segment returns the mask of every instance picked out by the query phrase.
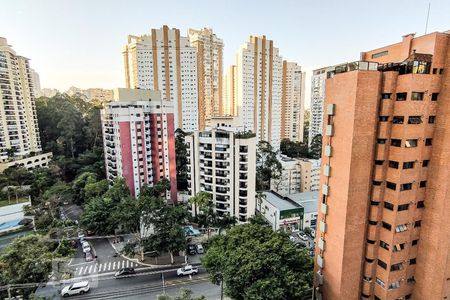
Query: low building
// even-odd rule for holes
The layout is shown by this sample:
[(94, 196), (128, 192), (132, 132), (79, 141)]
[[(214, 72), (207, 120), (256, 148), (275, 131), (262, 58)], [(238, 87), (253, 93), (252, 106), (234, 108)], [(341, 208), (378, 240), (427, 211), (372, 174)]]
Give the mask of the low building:
[(320, 172), (320, 166), (321, 160), (311, 159), (305, 159), (301, 158), (299, 161), (301, 171), (301, 187), (300, 192), (317, 191), (319, 190)]
[(277, 193), (272, 191), (262, 192), (262, 196), (258, 200), (258, 210), (269, 223), (274, 231), (279, 230), (287, 232), (297, 231), (303, 229), (303, 218), (304, 210), (302, 206), (286, 197), (284, 197)]
[[(256, 204), (255, 200), (256, 162), (256, 138), (254, 134), (248, 133), (240, 133), (236, 132), (232, 129), (212, 129), (199, 132), (199, 130), (186, 136), (186, 141), (188, 156), (188, 191), (190, 197), (194, 196), (200, 192), (207, 192), (211, 194), (215, 211), (220, 215), (226, 215), (235, 216), (239, 222), (246, 222), (249, 218), (255, 214)], [(193, 214), (198, 209), (193, 206)]]
[(318, 191), (313, 191), (309, 192), (305, 192), (292, 194), (288, 195), (288, 198), (293, 201), (302, 206), (304, 209), (303, 228), (309, 227), (314, 229), (316, 228), (318, 211)]
[(52, 158), (52, 154), (53, 153), (50, 152), (46, 153), (42, 153), (27, 157), (21, 158), (22, 159), (9, 160), (2, 162), (0, 162), (0, 173), (1, 173), (8, 168), (17, 166), (18, 167), (23, 167), (29, 170), (40, 167), (48, 167), (49, 164)]
[(295, 158), (291, 158), (285, 155), (281, 155), (277, 158), (281, 162), (282, 170), (281, 175), (279, 179), (271, 179), (271, 190), (272, 190), (283, 196), (294, 193), (298, 193), (301, 192), (301, 182), (302, 184), (301, 175), (301, 167), (300, 160)]

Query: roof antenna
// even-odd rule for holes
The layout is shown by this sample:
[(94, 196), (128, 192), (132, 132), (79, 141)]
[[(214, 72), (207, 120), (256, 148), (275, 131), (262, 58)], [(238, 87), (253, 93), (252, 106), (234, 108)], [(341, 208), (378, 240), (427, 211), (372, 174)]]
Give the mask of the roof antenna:
[(429, 2), (427, 16), (425, 30), (425, 34), (427, 34), (428, 25), (430, 10), (431, 2)]

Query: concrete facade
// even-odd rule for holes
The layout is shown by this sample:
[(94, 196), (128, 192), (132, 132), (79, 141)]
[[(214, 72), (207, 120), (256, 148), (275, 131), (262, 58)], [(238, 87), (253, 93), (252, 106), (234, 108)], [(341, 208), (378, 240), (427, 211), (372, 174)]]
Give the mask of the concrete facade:
[(360, 62), (344, 64), (327, 73), (326, 91), (324, 111), (323, 145), (321, 187), (319, 198), (319, 220), (315, 266), (315, 290), (317, 299), (447, 299), (450, 295), (449, 235), (450, 231), (448, 186), (450, 143), (449, 107), (450, 95), (450, 32), (440, 33), (436, 32), (423, 36), (405, 35), (400, 43), (362, 53)]

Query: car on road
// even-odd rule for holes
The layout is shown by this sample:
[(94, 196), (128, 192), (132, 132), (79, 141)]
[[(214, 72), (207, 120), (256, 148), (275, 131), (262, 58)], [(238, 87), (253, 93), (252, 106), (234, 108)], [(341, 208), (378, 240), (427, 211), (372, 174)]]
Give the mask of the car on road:
[(123, 268), (119, 270), (114, 274), (115, 278), (120, 278), (132, 275), (135, 275), (136, 273), (134, 268)]
[(92, 252), (86, 252), (85, 254), (85, 258), (86, 262), (94, 261), (93, 260), (94, 258), (93, 257), (91, 253)]
[(303, 232), (302, 233), (301, 231), (297, 233), (297, 235), (300, 239), (304, 241), (308, 241), (308, 239), (307, 235)]
[(63, 297), (67, 297), (73, 295), (81, 295), (86, 293), (89, 292), (90, 288), (89, 283), (88, 281), (80, 281), (82, 282), (77, 282), (63, 288), (61, 292), (61, 294)]
[(91, 252), (91, 248), (89, 243), (85, 241), (85, 242), (82, 243), (82, 248), (84, 253)]
[(202, 245), (201, 244), (197, 244), (196, 246), (195, 244), (196, 251), (198, 254), (202, 254), (204, 253), (204, 249)]
[(185, 265), (187, 266), (177, 269), (177, 275), (179, 276), (194, 275), (198, 274), (198, 268), (196, 268), (191, 265)]
[(198, 252), (196, 252), (196, 248), (195, 245), (191, 244), (188, 244), (187, 247), (186, 252), (190, 255), (194, 255)]

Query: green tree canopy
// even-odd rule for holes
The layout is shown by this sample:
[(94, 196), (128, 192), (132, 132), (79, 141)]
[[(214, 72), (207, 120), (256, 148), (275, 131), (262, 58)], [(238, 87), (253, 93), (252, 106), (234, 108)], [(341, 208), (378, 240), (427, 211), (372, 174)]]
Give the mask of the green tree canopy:
[(182, 131), (184, 130), (178, 128), (175, 132), (175, 140), (176, 160), (177, 182), (177, 190), (187, 190), (188, 185), (187, 176), (187, 162), (188, 164), (187, 147), (185, 142), (185, 138), (186, 134)]
[(215, 236), (210, 241), (208, 250), (202, 259), (202, 263), (206, 268), (213, 283), (219, 284), (223, 278), (225, 285), (225, 291), (232, 299), (245, 300), (300, 299), (312, 285), (313, 269), (313, 261), (306, 251), (296, 248), (284, 233), (273, 232), (271, 228), (254, 224), (237, 225), (229, 230), (226, 235)]
[(323, 135), (319, 134), (312, 139), (310, 149), (310, 154), (311, 158), (316, 159), (317, 159), (321, 158), (322, 146), (322, 136)]
[(272, 178), (275, 179), (281, 176), (282, 167), (280, 163), (277, 158), (277, 154), (269, 143), (265, 141), (259, 141), (257, 148), (257, 157), (256, 190), (266, 190), (270, 189), (270, 182)]

